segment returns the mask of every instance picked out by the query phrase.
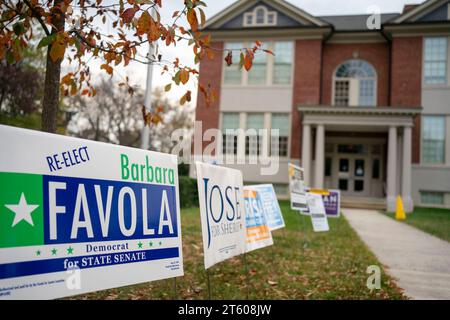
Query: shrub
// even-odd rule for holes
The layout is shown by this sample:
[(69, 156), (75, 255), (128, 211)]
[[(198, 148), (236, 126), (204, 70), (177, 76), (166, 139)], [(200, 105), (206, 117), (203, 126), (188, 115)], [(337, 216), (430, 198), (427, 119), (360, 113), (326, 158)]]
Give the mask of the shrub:
[(198, 194), (197, 181), (186, 176), (179, 176), (179, 187), (180, 203), (180, 207), (183, 208), (198, 207), (199, 204), (198, 199)]

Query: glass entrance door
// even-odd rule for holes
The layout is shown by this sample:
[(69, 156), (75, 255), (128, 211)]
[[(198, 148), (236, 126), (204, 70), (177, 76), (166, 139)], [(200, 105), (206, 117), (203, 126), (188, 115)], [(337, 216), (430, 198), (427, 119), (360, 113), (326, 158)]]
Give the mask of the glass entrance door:
[(367, 170), (368, 166), (368, 162), (366, 157), (355, 155), (347, 155), (345, 156), (340, 156), (338, 163), (338, 187), (344, 195), (367, 196), (369, 193), (369, 187), (367, 181), (368, 174)]

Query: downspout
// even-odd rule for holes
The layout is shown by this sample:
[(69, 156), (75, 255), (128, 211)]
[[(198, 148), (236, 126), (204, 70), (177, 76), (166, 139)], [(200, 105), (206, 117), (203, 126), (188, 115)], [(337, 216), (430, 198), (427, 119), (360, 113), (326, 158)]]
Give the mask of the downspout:
[(320, 71), (319, 98), (319, 104), (322, 105), (323, 105), (323, 75), (324, 55), (324, 46), (329, 39), (333, 36), (335, 30), (333, 25), (329, 26), (331, 27), (330, 31), (326, 37), (322, 40), (321, 58), (320, 67)]
[(392, 94), (392, 90), (391, 86), (392, 82), (392, 38), (384, 31), (384, 27), (382, 27), (381, 30), (381, 35), (385, 38), (388, 43), (389, 50), (388, 59), (388, 106), (391, 107), (392, 105), (392, 97), (391, 99)]

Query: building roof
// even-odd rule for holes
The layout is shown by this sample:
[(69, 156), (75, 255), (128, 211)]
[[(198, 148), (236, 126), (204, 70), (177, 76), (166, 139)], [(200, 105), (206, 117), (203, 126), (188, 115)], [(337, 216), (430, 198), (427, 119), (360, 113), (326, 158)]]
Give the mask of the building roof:
[[(318, 18), (334, 26), (336, 31), (368, 31), (367, 25), (367, 21), (370, 16), (368, 13), (363, 15), (350, 15), (328, 16), (319, 16)], [(388, 13), (384, 14), (381, 14), (381, 23), (383, 24), (399, 16), (399, 13)]]
[[(282, 30), (310, 30), (310, 32), (319, 32), (316, 30), (329, 30), (344, 34), (354, 32), (371, 32), (375, 31), (367, 26), (367, 22), (370, 21), (371, 14), (320, 16), (314, 16), (284, 0), (238, 0), (208, 20), (203, 28), (205, 30), (222, 33), (227, 31), (234, 32), (239, 32), (244, 31), (255, 32), (259, 29)], [(450, 23), (449, 19), (450, 11), (450, 0), (426, 0), (420, 4), (412, 5), (406, 5), (402, 13), (383, 13), (380, 15), (381, 19), (381, 28), (390, 28), (391, 32), (394, 28), (398, 28), (408, 27), (412, 24), (418, 27), (427, 27), (436, 28), (437, 23), (445, 27)], [(246, 25), (245, 18), (252, 14), (260, 6), (266, 7), (266, 10), (275, 11), (278, 13), (274, 24), (252, 24)]]

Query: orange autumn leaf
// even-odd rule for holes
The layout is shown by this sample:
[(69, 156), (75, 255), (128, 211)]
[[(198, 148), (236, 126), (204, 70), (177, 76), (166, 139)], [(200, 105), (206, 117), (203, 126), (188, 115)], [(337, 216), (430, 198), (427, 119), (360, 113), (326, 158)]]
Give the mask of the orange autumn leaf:
[(181, 83), (184, 85), (189, 81), (189, 76), (190, 78), (188, 70), (184, 69), (182, 69), (181, 71), (180, 69), (180, 73), (179, 75)]
[(112, 75), (113, 73), (113, 68), (107, 64), (102, 64), (100, 68), (105, 70), (108, 74)]
[(128, 8), (123, 12), (121, 16), (123, 21), (126, 23), (130, 23), (134, 17), (137, 11), (135, 8)]
[(244, 67), (246, 71), (248, 71), (252, 68), (254, 55), (249, 52), (246, 53), (244, 60)]
[(194, 9), (189, 9), (187, 13), (187, 19), (191, 27), (192, 31), (196, 32), (198, 29), (198, 20), (196, 12)]

